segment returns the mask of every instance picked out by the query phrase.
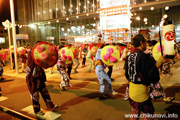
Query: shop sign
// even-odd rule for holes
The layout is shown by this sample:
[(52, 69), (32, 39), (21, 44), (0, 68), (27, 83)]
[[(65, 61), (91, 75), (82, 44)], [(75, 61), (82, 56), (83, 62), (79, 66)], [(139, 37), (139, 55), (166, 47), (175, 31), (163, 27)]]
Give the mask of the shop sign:
[(100, 17), (101, 29), (104, 30), (112, 30), (122, 28), (126, 28), (130, 30), (130, 20), (128, 15), (126, 14), (119, 14), (121, 15), (106, 16), (104, 16)]
[(54, 37), (46, 37), (46, 40), (54, 40)]
[(0, 43), (5, 43), (5, 38), (1, 37), (0, 38)]
[(125, 5), (130, 5), (130, 0), (100, 0), (100, 8), (102, 9), (107, 8), (120, 6)]

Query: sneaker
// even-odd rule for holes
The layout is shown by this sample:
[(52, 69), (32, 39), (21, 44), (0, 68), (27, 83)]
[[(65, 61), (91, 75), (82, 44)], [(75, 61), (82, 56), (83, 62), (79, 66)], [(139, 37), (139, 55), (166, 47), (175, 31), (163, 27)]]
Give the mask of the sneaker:
[(38, 111), (40, 112), (35, 113), (36, 118), (38, 119), (45, 120), (45, 116), (43, 115), (46, 114), (42, 111)]
[(55, 112), (60, 106), (61, 105), (55, 105), (54, 108), (51, 109), (51, 111)]
[(118, 95), (118, 92), (112, 92), (112, 94), (111, 92), (112, 96)]
[(172, 97), (165, 97), (167, 98), (163, 98), (163, 99), (166, 104), (171, 102), (176, 98)]
[(169, 77), (173, 76), (170, 74), (165, 75), (168, 77)]
[(59, 83), (59, 87), (61, 91), (64, 91), (66, 89), (60, 84)]

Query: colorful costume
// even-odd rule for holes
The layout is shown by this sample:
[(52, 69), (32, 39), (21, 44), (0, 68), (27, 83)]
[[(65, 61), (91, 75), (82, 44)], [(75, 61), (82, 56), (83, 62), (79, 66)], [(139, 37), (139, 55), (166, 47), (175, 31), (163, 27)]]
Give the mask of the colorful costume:
[(26, 65), (27, 57), (27, 56), (23, 54), (20, 55), (22, 66), (22, 71), (23, 73)]
[(66, 64), (63, 60), (59, 59), (57, 63), (57, 69), (61, 77), (61, 82), (59, 86), (61, 90), (62, 90), (66, 89), (63, 87), (67, 87), (72, 85), (70, 83), (69, 79), (70, 81), (69, 76), (66, 71)]
[(31, 55), (31, 51), (29, 51), (28, 54), (27, 70), (26, 73), (26, 81), (31, 97), (33, 105), (34, 111), (36, 113), (38, 113), (40, 110), (39, 98), (39, 94), (40, 92), (45, 102), (48, 109), (51, 109), (55, 107), (55, 106), (51, 100), (48, 90), (45, 84), (46, 78), (46, 76), (44, 70), (42, 68), (35, 64), (33, 60)]
[(96, 54), (96, 60), (95, 67), (96, 65), (95, 71), (99, 81), (100, 85), (100, 93), (107, 95), (111, 94), (111, 93), (115, 91), (113, 90), (111, 84), (111, 80), (104, 70), (104, 68), (105, 68), (103, 63), (101, 59), (101, 55), (100, 57), (101, 51), (103, 49), (98, 49), (97, 53)]
[(79, 62), (79, 58), (77, 57), (78, 58), (74, 58), (73, 61), (76, 65), (74, 68), (74, 73), (77, 73), (77, 69), (80, 64)]
[(89, 50), (87, 55), (86, 58), (89, 63), (89, 68), (88, 72), (91, 72), (92, 65), (94, 69), (93, 61), (91, 57), (92, 57), (92, 53), (91, 50)]
[(82, 65), (85, 66), (86, 58), (87, 53), (88, 51), (86, 46), (85, 46), (82, 51), (82, 59), (83, 57)]
[(129, 84), (129, 97), (130, 104), (132, 108), (132, 114), (140, 114), (140, 112), (153, 114), (154, 112), (154, 108), (150, 99), (148, 91), (148, 87), (151, 83), (155, 84), (160, 80), (158, 68), (155, 66), (156, 64), (155, 60), (151, 57), (143, 52), (142, 50), (135, 48), (133, 52), (127, 57), (125, 64), (125, 75), (127, 79), (130, 83)]

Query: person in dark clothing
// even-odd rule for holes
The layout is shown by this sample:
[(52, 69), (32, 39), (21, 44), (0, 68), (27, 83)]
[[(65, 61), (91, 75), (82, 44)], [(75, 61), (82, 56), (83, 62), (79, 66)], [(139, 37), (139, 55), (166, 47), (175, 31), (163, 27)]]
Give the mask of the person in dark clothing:
[[(68, 68), (67, 72), (69, 76), (70, 79), (72, 79), (70, 76), (72, 68), (73, 62), (69, 64), (67, 64), (67, 70)], [(72, 46), (70, 43), (68, 46), (68, 48), (69, 50)]]
[(86, 44), (83, 49), (82, 52), (82, 59), (83, 57), (82, 65), (84, 68), (86, 61), (86, 56), (88, 52), (88, 44)]
[(26, 66), (27, 56), (24, 54), (20, 54), (21, 61), (22, 67), (22, 72), (25, 72), (25, 70), (24, 70)]
[[(34, 62), (31, 55), (31, 51), (29, 51), (28, 54), (26, 76), (26, 82), (31, 96), (32, 104), (33, 102), (33, 107), (36, 117), (40, 119), (44, 119), (44, 112), (40, 110), (39, 97), (39, 93), (41, 93), (41, 95), (44, 100), (48, 109), (53, 111), (57, 109), (60, 106), (58, 105), (54, 105), (54, 104), (51, 100), (48, 90), (45, 83), (46, 81), (46, 76), (44, 70)], [(39, 40), (37, 43), (40, 42)]]
[[(128, 56), (125, 62), (125, 75), (127, 79), (129, 82), (129, 101), (132, 108), (132, 114), (135, 114), (140, 115), (141, 111), (142, 112), (145, 114), (144, 117), (149, 119), (150, 120), (154, 118), (148, 118), (147, 114), (153, 114), (154, 112), (154, 108), (150, 98), (148, 90), (148, 86), (152, 83), (155, 84), (160, 80), (159, 73), (158, 69), (160, 66), (165, 60), (162, 55), (156, 64), (155, 60), (149, 55), (144, 53), (145, 49), (146, 51), (147, 44), (145, 39), (140, 33), (133, 38), (133, 44), (135, 48), (133, 52)], [(133, 117), (129, 119), (131, 119), (136, 120), (134, 119), (139, 119), (139, 117), (135, 118), (136, 117)]]
[(12, 57), (13, 67), (13, 71), (15, 68), (15, 62), (14, 53), (12, 53)]
[[(115, 80), (111, 78), (112, 73), (113, 69), (113, 66), (106, 66), (108, 67), (108, 71), (107, 74), (112, 81)], [(110, 45), (108, 44), (104, 45), (106, 46)], [(113, 45), (114, 45), (114, 44), (113, 43)]]
[(67, 72), (69, 76), (70, 79), (72, 79), (70, 76), (72, 68), (73, 63), (69, 63), (71, 64), (67, 64), (67, 70), (68, 68)]
[(113, 66), (108, 66), (108, 72), (107, 73), (110, 79), (113, 80), (115, 80), (111, 78), (112, 73), (113, 69)]
[(0, 80), (4, 79), (3, 77), (2, 79), (3, 71), (3, 63), (0, 59)]

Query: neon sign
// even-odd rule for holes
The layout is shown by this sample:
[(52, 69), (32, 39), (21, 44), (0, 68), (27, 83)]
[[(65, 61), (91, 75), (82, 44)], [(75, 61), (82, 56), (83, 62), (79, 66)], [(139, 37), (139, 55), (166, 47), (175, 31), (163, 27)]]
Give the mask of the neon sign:
[(129, 9), (130, 1), (131, 0), (101, 0), (100, 3), (100, 25), (102, 30), (116, 30), (120, 29), (125, 28), (130, 30), (130, 20), (131, 14)]
[(129, 5), (128, 6), (130, 5), (130, 0), (101, 0), (100, 3), (100, 7), (101, 9), (113, 7), (125, 5)]

